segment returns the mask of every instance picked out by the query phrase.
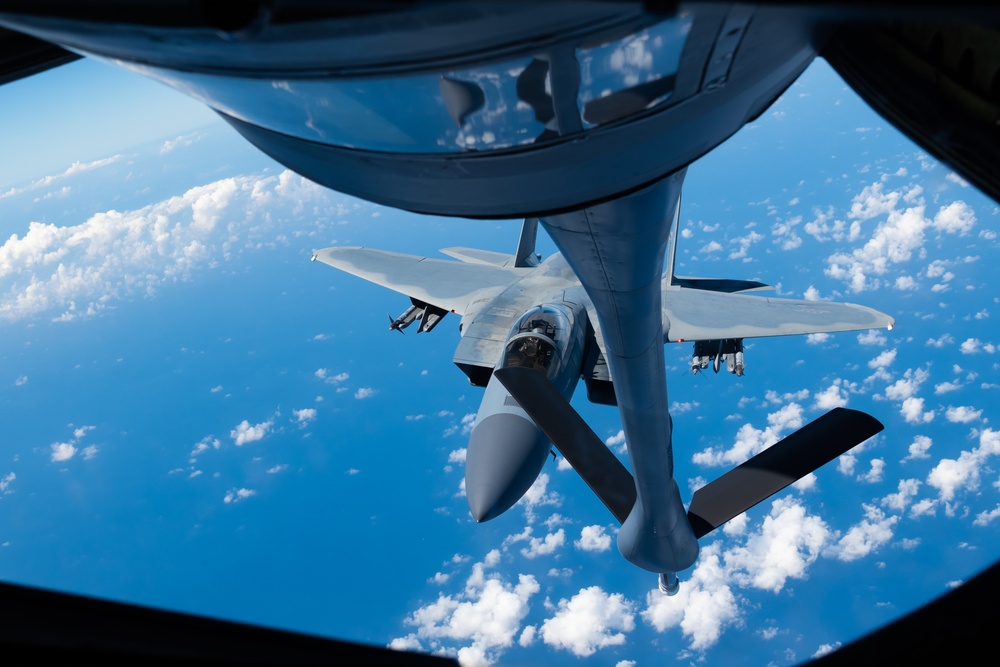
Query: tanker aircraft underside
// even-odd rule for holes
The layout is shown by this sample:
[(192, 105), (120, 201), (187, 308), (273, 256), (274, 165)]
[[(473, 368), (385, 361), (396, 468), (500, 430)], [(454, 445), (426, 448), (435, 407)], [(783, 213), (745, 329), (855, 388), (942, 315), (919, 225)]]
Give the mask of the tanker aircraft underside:
[[(479, 522), (495, 518), (513, 506), (536, 480), (554, 444), (622, 525), (617, 542), (622, 555), (637, 566), (660, 574), (660, 589), (672, 595), (679, 586), (676, 574), (694, 564), (700, 537), (882, 430), (882, 424), (863, 412), (837, 408), (695, 492), (686, 511), (674, 476), (663, 347), (664, 342), (694, 341), (693, 371), (725, 363), (731, 373), (743, 375), (743, 338), (857, 330), (894, 326), (892, 318), (878, 311), (854, 304), (779, 299), (746, 294), (772, 288), (758, 282), (675, 276), (676, 233), (666, 272), (661, 275), (668, 234), (678, 215), (682, 173), (631, 196), (575, 214), (526, 219), (515, 255), (465, 248), (445, 248), (441, 252), (462, 261), (441, 260), (358, 247), (334, 247), (316, 251), (313, 259), (409, 296), (412, 304), (399, 318), (390, 318), (390, 329), (400, 330), (419, 320), (418, 332), (429, 331), (449, 312), (461, 315), (461, 338), (453, 360), (473, 384), (486, 389), (467, 448), (465, 487), (471, 514)], [(619, 407), (631, 469), (630, 473), (568, 403), (581, 377), (590, 401)], [(563, 251), (542, 260), (533, 248), (539, 220)], [(620, 264), (599, 262), (601, 249), (612, 245), (652, 256)], [(637, 269), (655, 265), (655, 272), (643, 276)], [(586, 233), (575, 218), (576, 214), (587, 218)], [(565, 253), (577, 258), (575, 270)]]

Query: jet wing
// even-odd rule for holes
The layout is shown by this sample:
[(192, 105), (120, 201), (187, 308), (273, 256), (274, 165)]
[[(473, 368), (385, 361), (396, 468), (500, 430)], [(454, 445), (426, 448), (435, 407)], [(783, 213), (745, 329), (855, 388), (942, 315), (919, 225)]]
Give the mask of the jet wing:
[(664, 335), (667, 342), (775, 336), (885, 328), (892, 328), (895, 322), (890, 316), (868, 307), (846, 303), (784, 299), (674, 287), (664, 291)]
[(424, 257), (359, 247), (333, 247), (316, 251), (314, 258), (333, 267), (413, 298), (461, 315), (477, 291), (510, 285), (530, 269), (432, 259)]

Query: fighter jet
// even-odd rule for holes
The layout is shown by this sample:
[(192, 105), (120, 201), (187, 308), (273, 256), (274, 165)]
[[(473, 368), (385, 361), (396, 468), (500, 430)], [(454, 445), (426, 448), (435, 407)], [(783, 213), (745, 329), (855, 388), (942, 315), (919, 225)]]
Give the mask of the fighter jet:
[[(332, 247), (317, 251), (313, 259), (410, 297), (412, 304), (395, 322), (412, 322), (420, 311), (459, 314), (460, 340), (453, 359), (472, 384), (486, 388), (467, 447), (465, 488), (471, 514), (479, 522), (495, 518), (516, 504), (537, 478), (554, 444), (622, 524), (617, 546), (627, 560), (660, 574), (660, 589), (673, 594), (679, 585), (676, 573), (695, 563), (698, 538), (881, 430), (881, 424), (866, 414), (838, 408), (697, 492), (686, 513), (673, 474), (663, 350), (664, 343), (695, 342), (694, 364), (699, 367), (706, 348), (715, 348), (715, 368), (727, 354), (733, 374), (743, 374), (743, 338), (886, 328), (895, 324), (888, 315), (860, 305), (772, 298), (746, 294), (768, 289), (765, 283), (675, 276), (676, 234), (665, 273), (652, 284), (663, 308), (620, 310), (614, 318), (601, 317), (600, 305), (630, 302), (630, 293), (648, 291), (649, 284), (634, 285), (632, 264), (617, 269), (595, 264), (587, 286), (560, 252), (540, 261), (534, 251), (538, 219), (526, 219), (515, 255), (465, 248), (444, 248), (441, 252), (460, 261), (443, 260), (358, 247)], [(619, 406), (626, 435), (631, 474), (568, 403), (582, 377), (591, 402)], [(677, 216), (680, 205), (664, 200), (662, 190), (643, 197), (638, 221), (659, 210)], [(545, 227), (564, 235), (556, 218)], [(616, 218), (614, 231), (628, 224), (628, 219)], [(601, 214), (593, 211), (590, 220), (600, 226)], [(606, 281), (594, 288), (597, 272)], [(609, 240), (597, 233), (589, 239)]]

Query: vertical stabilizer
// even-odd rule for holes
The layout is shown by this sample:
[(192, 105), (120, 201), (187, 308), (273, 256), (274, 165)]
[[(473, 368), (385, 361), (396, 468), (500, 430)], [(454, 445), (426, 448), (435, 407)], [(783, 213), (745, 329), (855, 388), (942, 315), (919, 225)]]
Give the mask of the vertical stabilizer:
[(515, 267), (530, 267), (537, 266), (539, 261), (535, 251), (538, 223), (538, 219), (533, 217), (525, 218), (523, 223), (515, 258)]
[(666, 265), (662, 280), (661, 288), (664, 294), (669, 287), (678, 287), (682, 289), (695, 289), (714, 292), (733, 293), (773, 290), (774, 288), (762, 282), (751, 280), (706, 278), (676, 275), (676, 258), (678, 243), (680, 235), (680, 210), (681, 202), (678, 198), (669, 238), (669, 242), (666, 252)]

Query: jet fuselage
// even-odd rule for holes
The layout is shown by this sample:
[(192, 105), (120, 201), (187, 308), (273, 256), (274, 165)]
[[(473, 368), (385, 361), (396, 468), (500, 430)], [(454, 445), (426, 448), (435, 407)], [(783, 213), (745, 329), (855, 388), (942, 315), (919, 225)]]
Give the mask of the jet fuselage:
[[(572, 397), (581, 374), (588, 323), (586, 294), (562, 256), (557, 254), (531, 270), (524, 277), (492, 297), (476, 295), (462, 319), (461, 328), (463, 335), (475, 331), (477, 326), (491, 326), (517, 312), (523, 313), (511, 326), (494, 368), (518, 366), (531, 368), (543, 374), (567, 401)], [(536, 480), (553, 446), (523, 409), (498, 380), (491, 374), (471, 433), (466, 456), (465, 489), (472, 515), (478, 522), (495, 518), (515, 504)]]

